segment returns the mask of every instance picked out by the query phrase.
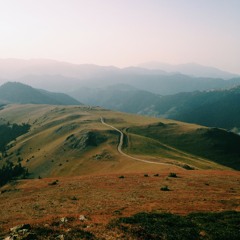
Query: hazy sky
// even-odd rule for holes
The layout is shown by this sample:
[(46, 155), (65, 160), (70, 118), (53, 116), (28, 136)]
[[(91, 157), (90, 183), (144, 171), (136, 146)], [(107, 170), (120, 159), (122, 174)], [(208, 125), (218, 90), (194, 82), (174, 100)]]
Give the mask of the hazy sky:
[(240, 73), (240, 0), (0, 0), (0, 58), (47, 58), (77, 63), (93, 63), (101, 65), (114, 65), (123, 67), (149, 61), (158, 61), (176, 64), (177, 63), (195, 62), (216, 67), (233, 72)]

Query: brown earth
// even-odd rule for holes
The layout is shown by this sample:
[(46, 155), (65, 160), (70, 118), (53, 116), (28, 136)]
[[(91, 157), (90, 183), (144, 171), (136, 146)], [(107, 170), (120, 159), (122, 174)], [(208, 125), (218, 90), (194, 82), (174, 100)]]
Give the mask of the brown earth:
[[(1, 188), (0, 201), (0, 207), (1, 211), (0, 220), (1, 232), (7, 232), (9, 228), (19, 224), (28, 223), (34, 226), (45, 226), (57, 221), (59, 222), (61, 217), (65, 217), (72, 220), (67, 227), (80, 227), (85, 228), (99, 238), (106, 239), (116, 239), (117, 233), (111, 231), (107, 226), (110, 220), (123, 216), (128, 216), (140, 212), (169, 212), (179, 214), (187, 214), (193, 212), (215, 212), (227, 210), (233, 210), (240, 211), (240, 175), (238, 171), (205, 170), (176, 170), (178, 178), (172, 178), (168, 176), (170, 172), (163, 169), (162, 171), (124, 174), (124, 179), (115, 174), (75, 177), (65, 177), (28, 180), (20, 180), (7, 185)], [(160, 188), (167, 185), (171, 191), (161, 191)], [(82, 222), (78, 219), (80, 215), (84, 215), (87, 220)], [(153, 176), (158, 173), (160, 176)], [(148, 174), (148, 177), (143, 175)]]

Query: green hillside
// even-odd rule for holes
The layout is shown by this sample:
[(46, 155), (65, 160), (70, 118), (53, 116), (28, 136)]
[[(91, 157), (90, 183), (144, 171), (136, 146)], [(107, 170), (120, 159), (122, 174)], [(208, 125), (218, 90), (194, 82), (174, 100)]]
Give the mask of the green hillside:
[(72, 93), (72, 95), (81, 101), (91, 105), (96, 105), (114, 110), (151, 116), (155, 116), (182, 121), (185, 122), (194, 123), (210, 127), (219, 127), (231, 130), (235, 127), (237, 132), (240, 127), (240, 108), (238, 103), (240, 100), (240, 87), (236, 87), (228, 89), (206, 91), (184, 92), (172, 95), (162, 96), (149, 92), (141, 90), (125, 85), (124, 89), (119, 85), (113, 86), (101, 89), (95, 89), (85, 88)]
[(13, 82), (9, 82), (0, 86), (0, 103), (12, 103), (29, 104), (27, 103), (36, 104), (42, 104), (63, 105), (77, 105), (81, 104), (78, 101), (71, 97), (65, 94), (61, 93), (54, 93), (42, 90), (35, 89), (27, 85), (21, 83)]

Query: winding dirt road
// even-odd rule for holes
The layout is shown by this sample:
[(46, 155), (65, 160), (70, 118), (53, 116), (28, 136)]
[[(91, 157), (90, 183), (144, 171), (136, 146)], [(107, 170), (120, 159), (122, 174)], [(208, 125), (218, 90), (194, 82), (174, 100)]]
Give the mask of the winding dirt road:
[(117, 150), (118, 150), (119, 153), (126, 157), (133, 159), (133, 160), (142, 162), (150, 164), (165, 165), (173, 166), (178, 167), (180, 166), (178, 166), (166, 163), (152, 162), (154, 161), (145, 160), (134, 157), (127, 154), (122, 151), (123, 142), (124, 138), (124, 135), (122, 131), (113, 126), (106, 123), (105, 122), (103, 117), (100, 117), (101, 122), (102, 124), (111, 128), (115, 130), (119, 133), (120, 133), (120, 138)]

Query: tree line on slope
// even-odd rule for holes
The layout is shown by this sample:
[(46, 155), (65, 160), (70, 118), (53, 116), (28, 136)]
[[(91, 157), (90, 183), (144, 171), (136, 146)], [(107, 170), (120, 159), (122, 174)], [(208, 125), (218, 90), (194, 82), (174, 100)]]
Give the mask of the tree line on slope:
[[(14, 140), (21, 135), (22, 135), (29, 131), (31, 125), (27, 124), (23, 123), (24, 124), (19, 125), (15, 123), (14, 124), (6, 123), (8, 124), (4, 124), (0, 125), (0, 151), (4, 157), (6, 155), (7, 145), (10, 142)], [(7, 162), (0, 168), (0, 187), (2, 186), (11, 180), (21, 176), (25, 177), (28, 173), (28, 170), (19, 163), (16, 165), (9, 161), (5, 161)]]

